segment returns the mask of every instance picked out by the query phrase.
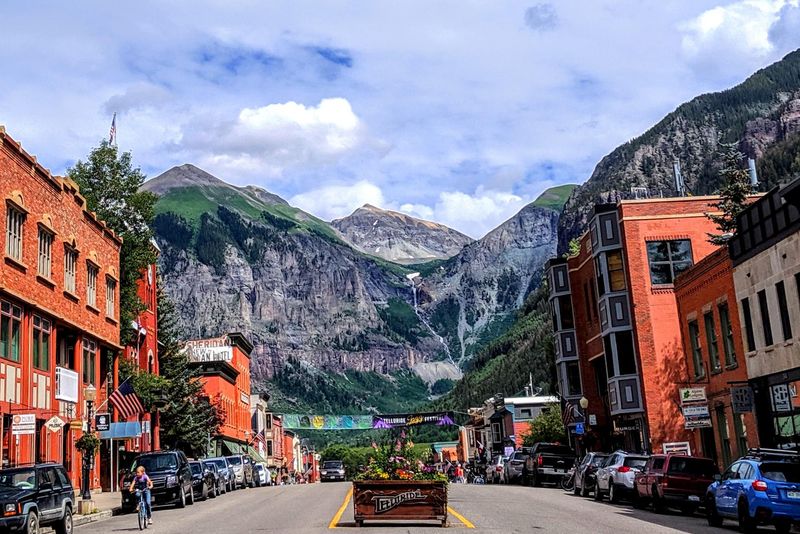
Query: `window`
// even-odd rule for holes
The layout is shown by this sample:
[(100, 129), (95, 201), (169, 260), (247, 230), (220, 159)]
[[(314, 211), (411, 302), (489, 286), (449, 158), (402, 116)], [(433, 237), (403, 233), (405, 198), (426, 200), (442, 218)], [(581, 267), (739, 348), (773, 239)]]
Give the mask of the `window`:
[(748, 353), (756, 350), (753, 325), (752, 321), (749, 298), (743, 298), (741, 301), (742, 310), (745, 326), (745, 336)]
[(77, 251), (71, 248), (65, 248), (64, 275), (64, 287), (66, 291), (75, 294), (76, 290), (77, 255)]
[(694, 366), (694, 373), (696, 379), (705, 376), (705, 372), (700, 341), (700, 334), (698, 324), (696, 321), (690, 321), (688, 324), (692, 354), (692, 358)]
[(574, 396), (581, 395), (581, 384), (579, 366), (578, 362), (573, 361), (566, 364), (567, 395)]
[(87, 303), (89, 306), (96, 307), (97, 280), (99, 269), (91, 264), (87, 263)]
[(716, 411), (717, 425), (721, 447), (723, 464), (726, 465), (730, 463), (732, 451), (731, 450), (731, 442), (727, 419), (724, 406), (717, 406), (715, 410)]
[(271, 440), (267, 440), (266, 445), (266, 453), (267, 457), (272, 457), (273, 455), (273, 441)]
[(704, 313), (704, 323), (711, 367), (711, 371), (716, 371), (721, 369), (719, 354), (718, 341), (712, 312)]
[(734, 428), (739, 455), (743, 456), (748, 452), (747, 433), (747, 429), (743, 414), (733, 414)]
[(762, 290), (757, 293), (758, 299), (763, 331), (765, 344), (767, 346), (773, 345), (774, 341), (772, 332), (767, 300), (766, 291)]
[(108, 317), (115, 318), (115, 308), (116, 286), (116, 281), (109, 277), (106, 277), (106, 314)]
[(83, 367), (83, 380), (84, 384), (95, 384), (95, 366), (97, 351), (97, 343), (88, 339), (84, 339), (82, 344), (83, 360), (82, 359)]
[(596, 279), (597, 287), (597, 294), (601, 297), (605, 294), (606, 290), (604, 281), (605, 279), (602, 272), (601, 262), (600, 264), (599, 258), (595, 258)]
[(52, 252), (53, 234), (45, 229), (40, 227), (38, 231), (38, 274), (43, 277), (49, 279), (51, 278), (52, 270), (51, 266), (52, 258)]
[(646, 245), (650, 269), (651, 283), (655, 285), (673, 284), (675, 278), (679, 274), (691, 266), (693, 262), (692, 257), (691, 244), (690, 240), (671, 240), (669, 241), (657, 241), (647, 242)]
[(720, 318), (721, 332), (723, 340), (723, 345), (725, 357), (725, 366), (732, 366), (736, 364), (736, 358), (733, 332), (727, 303), (723, 303), (718, 306), (718, 310)]
[(632, 333), (631, 331), (624, 331), (615, 333), (618, 367), (620, 375), (627, 375), (636, 374), (636, 364)]
[(33, 339), (32, 343), (33, 357), (33, 366), (37, 369), (45, 371), (49, 371), (50, 354), (51, 322), (37, 315), (33, 315)]
[(21, 324), (22, 312), (21, 308), (6, 301), (0, 301), (0, 356), (15, 362), (20, 362), (21, 338)]
[(788, 340), (792, 338), (792, 331), (784, 283), (785, 282), (781, 281), (776, 284), (776, 289), (781, 321), (783, 337), (784, 340)]
[(560, 323), (559, 325), (561, 330), (574, 328), (574, 321), (573, 317), (572, 304), (570, 296), (557, 297), (559, 312)]
[(610, 291), (624, 291), (626, 286), (625, 281), (624, 270), (621, 250), (616, 250), (618, 251), (606, 252), (606, 258)]
[(663, 470), (664, 465), (665, 461), (665, 458), (661, 457), (653, 458), (652, 469), (658, 471)]
[(20, 262), (22, 261), (23, 229), (25, 215), (20, 211), (7, 204), (6, 244), (6, 255), (15, 260)]

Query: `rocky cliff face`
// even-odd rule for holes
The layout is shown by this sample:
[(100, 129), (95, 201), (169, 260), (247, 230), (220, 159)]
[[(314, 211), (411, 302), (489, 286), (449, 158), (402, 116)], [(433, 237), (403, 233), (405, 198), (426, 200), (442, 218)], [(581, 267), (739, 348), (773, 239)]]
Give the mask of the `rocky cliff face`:
[[(740, 85), (726, 91), (700, 96), (682, 105), (641, 136), (617, 148), (599, 162), (588, 181), (573, 191), (562, 213), (559, 231), (559, 251), (565, 251), (570, 240), (585, 230), (588, 216), (595, 202), (604, 202), (631, 195), (631, 187), (646, 187), (651, 197), (675, 195), (673, 165), (676, 161), (680, 163), (684, 180), (690, 192), (695, 195), (714, 193), (719, 184), (719, 142), (735, 142), (746, 155), (757, 158), (760, 171), (770, 166), (769, 148), (800, 133), (800, 50), (787, 55), (783, 60), (757, 72)], [(763, 173), (762, 191), (768, 189), (778, 177), (771, 173)]]
[(344, 240), (360, 251), (398, 263), (418, 263), (438, 259), (446, 259), (455, 255), (466, 245), (472, 242), (471, 238), (452, 229), (440, 224), (415, 218), (402, 213), (386, 210), (367, 204), (346, 217), (332, 221), (331, 225), (340, 232)]

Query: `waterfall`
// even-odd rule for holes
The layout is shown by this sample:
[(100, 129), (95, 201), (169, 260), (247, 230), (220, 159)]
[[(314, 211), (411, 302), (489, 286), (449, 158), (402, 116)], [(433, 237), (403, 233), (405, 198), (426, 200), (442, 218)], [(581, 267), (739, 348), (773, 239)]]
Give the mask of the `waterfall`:
[(433, 328), (418, 308), (418, 295), (417, 286), (414, 281), (416, 277), (420, 276), (419, 273), (411, 273), (405, 276), (409, 281), (412, 291), (414, 311), (420, 321), (441, 345), (446, 355), (447, 359), (454, 367), (459, 368), (452, 357), (449, 345), (447, 343)]

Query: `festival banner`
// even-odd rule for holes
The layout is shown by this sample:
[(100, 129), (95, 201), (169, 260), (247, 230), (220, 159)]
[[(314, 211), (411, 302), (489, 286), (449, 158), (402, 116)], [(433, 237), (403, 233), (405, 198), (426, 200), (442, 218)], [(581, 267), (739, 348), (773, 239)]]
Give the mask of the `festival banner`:
[(396, 414), (386, 415), (324, 415), (302, 414), (283, 414), (283, 427), (289, 429), (336, 430), (350, 430), (383, 429), (425, 425), (455, 425), (453, 412), (437, 412), (433, 413)]
[(437, 412), (433, 413), (398, 414), (373, 416), (373, 428), (390, 428), (405, 427), (423, 425), (435, 425), (442, 426), (455, 424), (453, 412)]

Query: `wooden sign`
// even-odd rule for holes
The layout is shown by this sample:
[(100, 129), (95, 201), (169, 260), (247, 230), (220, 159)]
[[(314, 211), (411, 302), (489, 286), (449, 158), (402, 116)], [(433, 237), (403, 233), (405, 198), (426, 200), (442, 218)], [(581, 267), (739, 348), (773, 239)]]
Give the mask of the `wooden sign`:
[(426, 520), (439, 521), (443, 527), (447, 524), (447, 482), (434, 481), (373, 480), (375, 481), (353, 481), (354, 490), (353, 495), (355, 521), (361, 527), (364, 521)]

